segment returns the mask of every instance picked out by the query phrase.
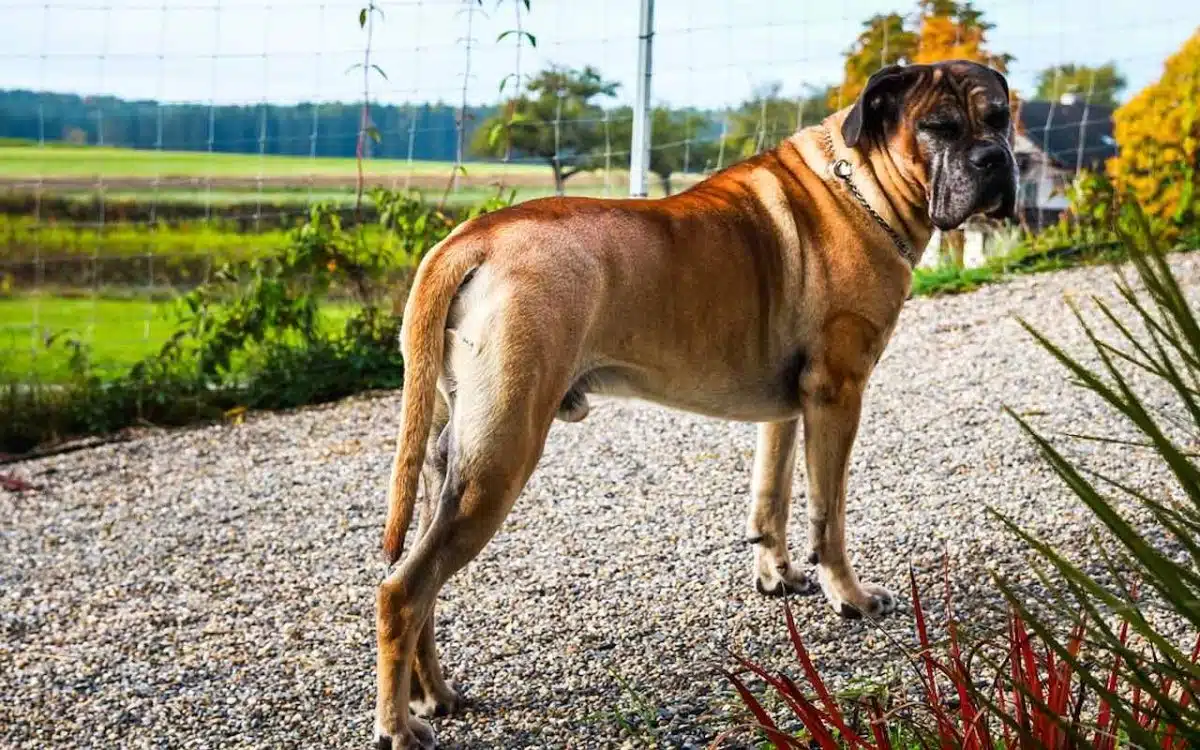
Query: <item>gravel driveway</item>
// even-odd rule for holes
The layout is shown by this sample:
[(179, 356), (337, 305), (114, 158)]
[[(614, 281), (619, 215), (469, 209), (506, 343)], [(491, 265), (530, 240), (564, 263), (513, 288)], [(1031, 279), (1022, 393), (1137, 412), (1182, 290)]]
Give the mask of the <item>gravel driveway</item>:
[[(151, 433), (129, 442), (7, 467), (40, 489), (0, 497), (0, 745), (7, 747), (369, 747), (373, 701), (373, 592), (385, 569), (377, 552), (399, 399), (392, 393), (294, 413), (253, 415), (245, 424)], [(736, 699), (714, 668), (728, 663), (726, 648), (799, 673), (788, 651), (780, 602), (755, 594), (743, 534), (754, 427), (704, 419), (631, 402), (600, 401), (582, 425), (555, 424), (542, 464), (502, 530), (477, 560), (447, 586), (438, 605), (438, 638), (447, 672), (474, 704), (468, 714), (434, 722), (442, 747), (701, 747), (742, 716)], [(933, 597), (944, 552), (950, 557), (959, 613), (977, 625), (995, 621), (989, 567), (1029, 580), (1024, 552), (986, 513), (988, 505), (1085, 557), (1087, 516), (1050, 475), (1001, 406), (1007, 403), (1046, 430), (1104, 429), (1109, 422), (1094, 400), (1081, 397), (1014, 321), (1018, 314), (1076, 347), (1084, 339), (1067, 321), (1063, 294), (1113, 293), (1109, 269), (1089, 269), (1027, 277), (959, 297), (912, 300), (868, 391), (866, 411), (850, 472), (849, 544), (863, 576), (904, 592), (910, 561)], [(802, 630), (826, 673), (841, 685), (852, 679), (888, 680), (903, 671), (898, 649), (875, 625), (838, 619), (818, 597), (794, 602)], [(1091, 449), (1093, 466), (1144, 484), (1156, 478), (1145, 455)], [(908, 643), (912, 616), (905, 607), (883, 626)], [(1200, 257), (1175, 261), (1185, 284), (1200, 282)]]

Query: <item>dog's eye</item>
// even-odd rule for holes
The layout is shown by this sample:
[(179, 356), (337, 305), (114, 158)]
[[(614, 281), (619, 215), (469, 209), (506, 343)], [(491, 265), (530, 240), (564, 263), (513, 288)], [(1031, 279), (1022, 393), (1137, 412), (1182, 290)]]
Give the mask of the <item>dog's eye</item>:
[(1001, 130), (1007, 129), (1009, 122), (1009, 112), (1006, 110), (996, 110), (986, 115), (984, 119), (985, 124), (994, 129)]
[(961, 132), (961, 126), (957, 121), (951, 120), (942, 120), (930, 120), (924, 121), (919, 124), (919, 129), (931, 135), (944, 138), (952, 138), (958, 136)]

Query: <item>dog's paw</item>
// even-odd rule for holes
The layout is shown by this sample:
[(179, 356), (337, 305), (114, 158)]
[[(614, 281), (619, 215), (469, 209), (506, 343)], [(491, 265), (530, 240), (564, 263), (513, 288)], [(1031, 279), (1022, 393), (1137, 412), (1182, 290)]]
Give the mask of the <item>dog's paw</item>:
[(755, 587), (759, 594), (772, 597), (781, 597), (789, 595), (807, 595), (817, 592), (820, 587), (814, 579), (789, 562), (783, 569), (771, 567), (758, 569), (755, 575)]
[(375, 744), (376, 750), (435, 750), (436, 746), (435, 738), (432, 728), (428, 723), (410, 716), (406, 725), (390, 735), (377, 726)]
[(409, 708), (410, 712), (416, 716), (424, 718), (438, 718), (457, 713), (463, 709), (466, 702), (459, 690), (450, 687), (444, 695), (436, 696), (423, 695), (410, 697)]
[(837, 591), (837, 587), (830, 585), (823, 585), (827, 599), (835, 612), (847, 619), (861, 619), (864, 615), (874, 620), (885, 616), (896, 610), (896, 599), (893, 594), (883, 587), (872, 584), (864, 584), (843, 594)]

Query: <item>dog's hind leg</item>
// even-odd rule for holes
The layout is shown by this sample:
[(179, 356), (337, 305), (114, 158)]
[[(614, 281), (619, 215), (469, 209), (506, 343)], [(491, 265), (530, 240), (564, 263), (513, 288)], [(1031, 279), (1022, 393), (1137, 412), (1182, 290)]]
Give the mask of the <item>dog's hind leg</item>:
[(792, 562), (787, 541), (787, 530), (790, 513), (798, 425), (796, 419), (780, 422), (763, 423), (759, 425), (752, 484), (752, 503), (747, 525), (747, 539), (754, 547), (754, 576), (756, 589), (764, 595), (808, 594), (816, 591), (816, 583)]
[[(462, 698), (445, 680), (436, 648), (434, 631), (436, 618), (435, 610), (432, 606), (421, 628), (416, 647), (410, 694), (410, 710), (419, 717), (445, 716), (456, 711), (462, 706)], [(422, 474), (422, 494), (416, 539), (422, 538), (433, 522), (434, 513), (445, 482), (450, 446), (450, 410), (446, 401), (440, 393), (426, 453), (426, 462)]]
[[(450, 425), (446, 474), (441, 492), (422, 535), (398, 569), (380, 585), (377, 598), (378, 746), (432, 748), (433, 732), (427, 723), (409, 715), (413, 671), (423, 642), (427, 655), (434, 652), (432, 633), (424, 630), (440, 588), (452, 575), (474, 558), (499, 528), (540, 458), (568, 373), (557, 373), (560, 382), (549, 382), (550, 375), (532, 360), (522, 361), (513, 356), (512, 361), (484, 363), (471, 374), (458, 368), (459, 385)], [(520, 354), (523, 348), (515, 344), (511, 350)]]

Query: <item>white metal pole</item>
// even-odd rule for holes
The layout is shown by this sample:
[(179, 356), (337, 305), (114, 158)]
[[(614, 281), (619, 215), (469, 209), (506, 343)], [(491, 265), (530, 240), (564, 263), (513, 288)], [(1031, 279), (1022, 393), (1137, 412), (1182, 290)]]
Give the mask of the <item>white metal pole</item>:
[(640, 16), (637, 91), (633, 109), (633, 119), (630, 174), (630, 194), (634, 197), (647, 197), (647, 178), (651, 141), (651, 112), (650, 108), (652, 75), (652, 45), (654, 0), (640, 0)]

